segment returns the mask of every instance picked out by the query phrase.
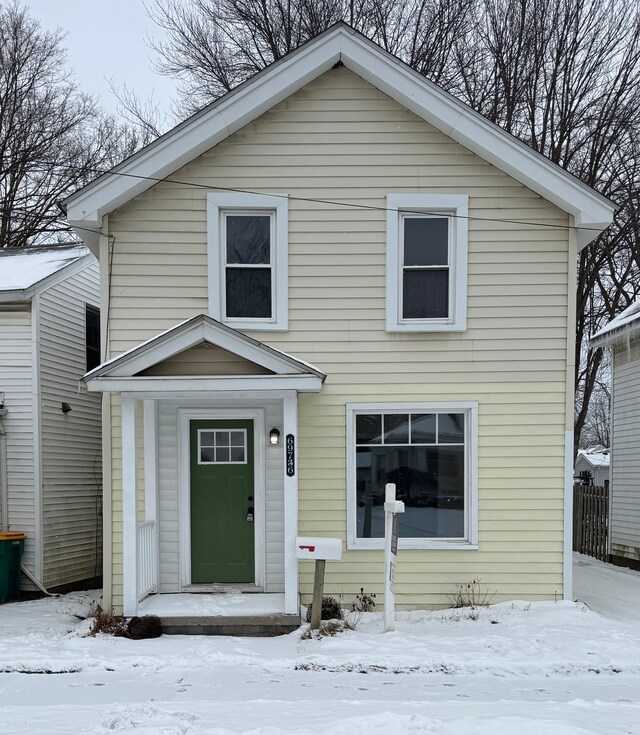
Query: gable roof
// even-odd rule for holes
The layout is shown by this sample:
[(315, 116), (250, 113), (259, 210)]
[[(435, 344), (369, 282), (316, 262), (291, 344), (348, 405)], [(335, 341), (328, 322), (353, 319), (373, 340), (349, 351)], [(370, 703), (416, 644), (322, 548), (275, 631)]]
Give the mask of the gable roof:
[[(97, 389), (108, 389), (108, 379), (131, 379), (141, 385), (160, 385), (164, 378), (155, 376), (139, 376), (142, 372), (203, 342), (209, 343), (260, 366), (273, 373), (274, 379), (284, 376), (313, 378), (313, 385), (319, 387), (326, 377), (320, 370), (312, 365), (256, 340), (204, 314), (200, 314), (173, 327), (121, 354), (103, 363), (85, 375), (83, 381), (91, 387), (92, 382)], [(196, 383), (202, 376), (189, 378)]]
[(578, 228), (578, 246), (583, 247), (611, 223), (616, 205), (418, 73), (346, 24), (340, 22), (252, 77), (64, 201), (68, 222), (93, 251), (97, 252), (102, 217), (130, 200), (211, 148), (340, 62), (359, 76), (450, 137), (571, 215)]
[(640, 299), (633, 303), (617, 316), (613, 319), (602, 329), (592, 337), (589, 344), (591, 349), (601, 347), (610, 346), (616, 343), (622, 343), (626, 341), (640, 337)]
[(580, 459), (584, 459), (590, 466), (596, 468), (600, 467), (605, 468), (609, 468), (610, 464), (610, 456), (608, 451), (597, 451), (590, 449), (583, 450), (578, 450), (576, 461), (576, 465)]
[(16, 248), (0, 248), (0, 301), (29, 301), (35, 293), (41, 292), (81, 269), (94, 260), (93, 256), (85, 246), (80, 244), (39, 246)]

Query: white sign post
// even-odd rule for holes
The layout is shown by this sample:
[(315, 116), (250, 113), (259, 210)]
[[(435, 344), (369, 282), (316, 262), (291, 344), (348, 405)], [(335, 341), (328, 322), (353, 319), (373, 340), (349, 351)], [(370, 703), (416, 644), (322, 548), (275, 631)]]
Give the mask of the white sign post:
[(397, 557), (398, 537), (398, 514), (405, 512), (404, 503), (396, 500), (396, 486), (392, 483), (385, 485), (385, 502), (384, 506), (385, 516), (385, 595), (384, 628), (385, 632), (395, 630), (395, 603), (394, 582)]

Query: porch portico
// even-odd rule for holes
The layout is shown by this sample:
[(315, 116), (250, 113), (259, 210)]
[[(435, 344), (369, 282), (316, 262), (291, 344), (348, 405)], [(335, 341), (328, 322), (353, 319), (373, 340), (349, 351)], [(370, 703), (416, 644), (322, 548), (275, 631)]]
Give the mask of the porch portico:
[[(171, 329), (96, 368), (84, 378), (89, 390), (119, 393), (121, 412), (122, 490), (122, 574), (123, 614), (130, 616), (155, 612), (162, 617), (189, 618), (194, 605), (215, 615), (298, 615), (298, 564), (295, 555), (298, 512), (297, 429), (298, 391), (319, 392), (325, 376), (316, 368), (254, 340), (202, 314)], [(270, 435), (275, 428), (280, 440), (273, 444)]]

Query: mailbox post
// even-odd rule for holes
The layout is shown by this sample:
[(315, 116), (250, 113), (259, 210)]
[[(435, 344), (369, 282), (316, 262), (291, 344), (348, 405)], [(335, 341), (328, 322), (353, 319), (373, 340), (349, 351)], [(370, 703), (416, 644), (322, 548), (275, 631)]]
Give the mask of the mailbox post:
[(385, 502), (384, 506), (385, 518), (385, 597), (384, 628), (385, 632), (395, 630), (395, 598), (394, 585), (398, 540), (398, 514), (404, 512), (404, 502), (396, 500), (396, 486), (392, 483), (385, 485)]
[(335, 538), (303, 537), (297, 537), (296, 542), (296, 555), (298, 559), (315, 559), (314, 584), (310, 630), (319, 629), (321, 620), (325, 565), (326, 560), (341, 560), (342, 544), (341, 539)]

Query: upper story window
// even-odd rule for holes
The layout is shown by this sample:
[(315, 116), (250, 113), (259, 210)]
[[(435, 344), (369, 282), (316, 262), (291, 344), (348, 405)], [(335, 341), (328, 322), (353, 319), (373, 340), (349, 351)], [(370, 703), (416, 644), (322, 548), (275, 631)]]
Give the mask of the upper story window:
[(460, 195), (389, 194), (387, 200), (387, 331), (462, 331), (466, 329), (466, 296), (467, 284), (468, 196)]
[(209, 305), (211, 317), (240, 328), (287, 330), (287, 269), (288, 201), (285, 196), (235, 193), (210, 193), (208, 197), (208, 245)]
[(86, 304), (85, 309), (85, 337), (86, 359), (86, 372), (91, 371), (101, 363), (100, 350), (100, 309)]

